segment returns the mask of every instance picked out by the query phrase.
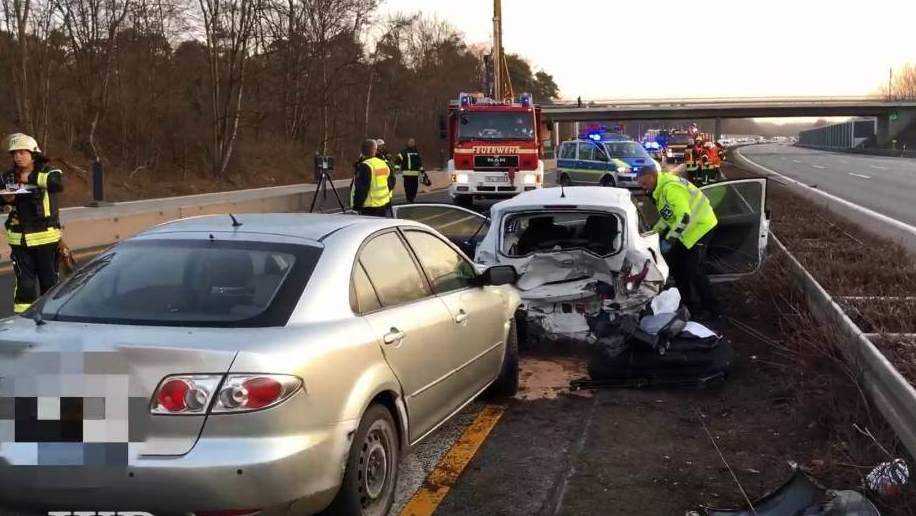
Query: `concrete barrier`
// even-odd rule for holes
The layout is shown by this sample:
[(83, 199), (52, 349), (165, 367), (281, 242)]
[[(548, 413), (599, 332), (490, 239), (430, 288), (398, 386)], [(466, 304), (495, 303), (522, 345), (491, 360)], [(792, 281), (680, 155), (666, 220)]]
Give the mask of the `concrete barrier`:
[[(130, 237), (152, 226), (182, 218), (212, 214), (247, 213), (300, 212), (308, 210), (316, 185), (310, 183), (176, 197), (123, 202), (101, 207), (83, 207), (65, 208), (60, 211), (65, 241), (75, 252), (107, 246)], [(428, 173), (433, 183), (432, 187), (421, 187), (421, 192), (444, 188), (450, 183), (446, 172), (432, 171)], [(350, 178), (333, 181), (335, 188), (347, 190), (350, 183)], [(403, 197), (403, 187), (400, 179), (395, 193), (396, 197)], [(7, 263), (10, 256), (4, 252), (0, 263)], [(7, 215), (1, 215), (0, 222), (5, 222)], [(343, 194), (344, 202), (348, 204), (348, 198)]]

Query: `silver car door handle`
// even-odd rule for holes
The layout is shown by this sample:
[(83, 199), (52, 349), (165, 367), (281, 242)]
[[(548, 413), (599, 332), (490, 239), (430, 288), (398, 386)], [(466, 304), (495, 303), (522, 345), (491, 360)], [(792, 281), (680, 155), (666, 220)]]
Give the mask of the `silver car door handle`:
[(401, 341), (405, 338), (406, 334), (396, 328), (391, 328), (390, 332), (384, 335), (383, 340), (385, 344), (393, 344)]
[(455, 322), (459, 324), (464, 323), (468, 318), (468, 314), (462, 309), (460, 309), (458, 313), (455, 317)]

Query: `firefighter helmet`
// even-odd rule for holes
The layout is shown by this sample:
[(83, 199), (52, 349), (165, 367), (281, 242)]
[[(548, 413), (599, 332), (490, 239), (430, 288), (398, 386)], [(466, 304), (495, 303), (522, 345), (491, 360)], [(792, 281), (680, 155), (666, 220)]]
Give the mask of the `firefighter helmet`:
[(36, 140), (30, 136), (22, 133), (14, 133), (8, 137), (8, 152), (13, 152), (19, 150), (26, 150), (33, 153), (40, 153), (41, 151)]

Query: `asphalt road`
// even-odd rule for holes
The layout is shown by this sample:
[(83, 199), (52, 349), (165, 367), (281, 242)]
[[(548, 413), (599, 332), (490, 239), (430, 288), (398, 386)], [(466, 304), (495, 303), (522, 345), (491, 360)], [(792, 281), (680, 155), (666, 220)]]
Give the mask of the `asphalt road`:
[(789, 177), (849, 201), (911, 225), (916, 225), (916, 207), (912, 204), (916, 196), (916, 159), (880, 157), (821, 151), (779, 144), (765, 144), (740, 148), (740, 153), (749, 160)]

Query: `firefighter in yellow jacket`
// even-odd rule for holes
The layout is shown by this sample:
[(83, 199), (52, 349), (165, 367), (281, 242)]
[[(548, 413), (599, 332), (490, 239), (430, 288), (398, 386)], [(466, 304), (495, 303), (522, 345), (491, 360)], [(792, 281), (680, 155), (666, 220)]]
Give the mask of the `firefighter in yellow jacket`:
[(708, 199), (698, 188), (685, 178), (673, 174), (656, 172), (651, 166), (638, 171), (637, 179), (643, 189), (651, 194), (659, 214), (659, 220), (654, 229), (658, 231), (661, 241), (661, 249), (670, 268), (683, 301), (700, 318), (712, 318), (718, 316), (719, 308), (706, 272), (706, 259), (708, 246), (713, 230), (717, 224), (717, 219)]
[(368, 139), (361, 144), (361, 155), (356, 164), (355, 176), (351, 188), (351, 208), (363, 215), (384, 217), (388, 215), (397, 177), (391, 171), (386, 161), (377, 156), (377, 145), (376, 140)]
[(63, 189), (62, 172), (48, 165), (35, 139), (25, 134), (17, 133), (7, 137), (8, 148), (14, 164), (3, 176), (3, 192), (0, 202), (10, 208), (5, 226), (8, 241), (11, 247), (11, 259), (16, 279), (14, 299), (14, 310), (17, 314), (25, 311), (36, 299), (54, 286), (58, 278), (57, 260), (58, 246), (61, 239), (61, 227), (59, 215), (58, 195)]

